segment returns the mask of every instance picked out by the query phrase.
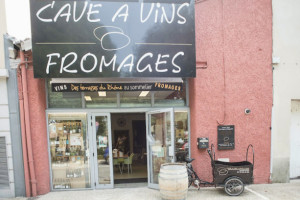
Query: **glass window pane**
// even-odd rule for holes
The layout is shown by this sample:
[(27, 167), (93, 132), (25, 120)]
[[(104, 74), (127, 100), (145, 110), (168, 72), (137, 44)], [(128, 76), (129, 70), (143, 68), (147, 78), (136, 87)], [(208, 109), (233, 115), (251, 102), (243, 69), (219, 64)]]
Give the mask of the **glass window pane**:
[(120, 95), (120, 106), (123, 107), (150, 107), (151, 105), (151, 93), (148, 91), (139, 91), (129, 92), (125, 91), (127, 92), (121, 92)]
[(48, 83), (48, 107), (51, 108), (82, 108), (82, 100), (81, 93), (79, 92), (52, 92), (51, 89), (51, 85), (49, 80)]
[(186, 104), (186, 88), (184, 83), (183, 85), (183, 90), (181, 91), (158, 91), (154, 92), (154, 106), (157, 107), (170, 107), (170, 106), (174, 107), (185, 106)]
[(188, 155), (189, 151), (189, 141), (188, 122), (188, 112), (186, 111), (179, 111), (181, 112), (175, 111), (175, 144), (176, 160), (179, 162), (184, 161), (185, 156)]
[(87, 156), (89, 152), (87, 136), (87, 115), (83, 113), (74, 114), (60, 113), (52, 114), (48, 114), (48, 125), (50, 148), (51, 159), (52, 177), (53, 189), (62, 189), (85, 188), (91, 188), (90, 179), (90, 168), (89, 159)]
[(85, 102), (86, 108), (102, 108), (113, 107), (117, 107), (117, 92), (107, 92), (103, 91), (105, 92), (85, 92), (84, 95)]
[(149, 136), (150, 140), (150, 152), (152, 167), (152, 172), (150, 178), (150, 183), (153, 183), (158, 184), (158, 178), (161, 164), (167, 163), (172, 161), (172, 159), (169, 155), (169, 148), (171, 145), (171, 117), (170, 112), (166, 112), (162, 113), (150, 114), (151, 124), (151, 132)]
[(98, 116), (95, 118), (96, 132), (97, 159), (98, 167), (98, 183), (101, 184), (109, 184), (111, 183), (110, 176), (110, 172), (109, 151), (109, 144), (108, 125), (108, 121), (107, 116)]

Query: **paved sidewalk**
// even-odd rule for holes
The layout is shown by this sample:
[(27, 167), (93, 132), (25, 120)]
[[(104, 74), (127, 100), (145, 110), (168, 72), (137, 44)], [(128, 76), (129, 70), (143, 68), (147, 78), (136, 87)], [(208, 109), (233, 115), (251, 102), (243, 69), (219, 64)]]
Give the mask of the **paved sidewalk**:
[[(188, 192), (188, 200), (210, 199), (215, 200), (224, 200), (228, 199), (235, 200), (239, 199), (248, 200), (269, 200), (300, 200), (300, 181), (298, 180), (290, 183), (282, 184), (260, 184), (252, 185), (245, 187), (245, 191), (241, 195), (237, 197), (230, 197), (225, 193), (223, 188), (201, 188), (200, 191), (191, 188)], [(160, 194), (158, 190), (154, 190), (143, 186), (144, 187), (130, 188), (119, 188), (111, 189), (93, 190), (71, 191), (49, 192), (51, 193), (34, 198), (29, 198), (28, 200), (38, 199), (39, 200), (79, 200), (83, 199), (88, 200), (152, 200), (160, 200)], [(15, 200), (25, 200), (28, 198), (15, 198)]]

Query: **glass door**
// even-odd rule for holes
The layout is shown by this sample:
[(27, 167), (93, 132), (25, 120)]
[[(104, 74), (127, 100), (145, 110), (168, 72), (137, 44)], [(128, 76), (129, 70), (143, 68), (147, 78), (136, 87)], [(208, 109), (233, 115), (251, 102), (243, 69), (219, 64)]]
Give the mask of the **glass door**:
[(99, 114), (92, 114), (91, 121), (92, 119), (92, 126), (93, 134), (92, 140), (94, 164), (94, 172), (95, 188), (113, 188), (114, 183), (113, 174), (112, 153), (112, 149), (111, 124), (110, 113), (101, 113)]
[(164, 109), (160, 110), (146, 113), (147, 123), (147, 141), (148, 155), (148, 187), (153, 188), (159, 189), (158, 182), (158, 176), (160, 169), (161, 164), (174, 162), (174, 118), (173, 109)]

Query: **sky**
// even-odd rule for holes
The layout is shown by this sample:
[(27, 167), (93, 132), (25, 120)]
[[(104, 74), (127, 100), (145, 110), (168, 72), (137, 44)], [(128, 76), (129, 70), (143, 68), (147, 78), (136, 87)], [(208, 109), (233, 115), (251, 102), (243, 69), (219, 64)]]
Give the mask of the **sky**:
[(6, 11), (7, 31), (9, 35), (15, 37), (16, 39), (23, 40), (27, 38), (31, 38), (30, 17), (29, 0), (5, 0)]

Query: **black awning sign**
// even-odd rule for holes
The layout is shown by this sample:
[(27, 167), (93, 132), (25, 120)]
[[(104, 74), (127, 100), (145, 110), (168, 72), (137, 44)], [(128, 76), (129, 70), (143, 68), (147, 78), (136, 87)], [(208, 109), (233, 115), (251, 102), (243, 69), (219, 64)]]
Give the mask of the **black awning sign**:
[(51, 84), (52, 90), (52, 92), (87, 92), (108, 91), (183, 91), (183, 83), (161, 83), (158, 82), (154, 83), (53, 83)]
[(30, 0), (32, 36), (33, 64), (35, 78), (65, 78), (88, 77), (195, 77), (196, 73), (194, 0), (130, 0), (126, 1), (116, 0), (109, 1), (105, 0), (95, 0), (91, 1), (83, 0)]
[(224, 126), (218, 126), (218, 149), (220, 150), (233, 149), (235, 148), (234, 131), (234, 125), (228, 125)]

